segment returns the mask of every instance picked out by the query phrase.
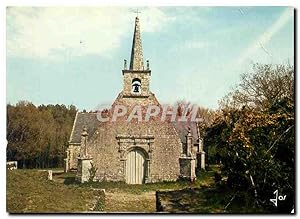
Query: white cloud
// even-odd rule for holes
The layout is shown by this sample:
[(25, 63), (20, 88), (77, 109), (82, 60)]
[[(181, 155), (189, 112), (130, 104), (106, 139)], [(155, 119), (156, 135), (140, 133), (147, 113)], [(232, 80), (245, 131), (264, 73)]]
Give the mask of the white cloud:
[(263, 49), (266, 53), (266, 48), (265, 50), (264, 45), (268, 43), (275, 34), (293, 17), (294, 9), (290, 7), (286, 9), (285, 9), (280, 16), (272, 26), (268, 29), (253, 42), (241, 55), (237, 61), (237, 64), (240, 65), (246, 60), (256, 51), (259, 49)]
[[(33, 57), (48, 58), (59, 58), (66, 53), (70, 56), (77, 56), (89, 54), (96, 54), (104, 56), (112, 50), (120, 46), (122, 35), (132, 33), (134, 26), (134, 18), (133, 9), (122, 7), (103, 7), (99, 8), (91, 7), (86, 8), (72, 7), (31, 8), (27, 7), (11, 7), (7, 9), (7, 56)], [(174, 20), (176, 18), (169, 17), (161, 10), (157, 8), (143, 8), (142, 12), (139, 16), (141, 21), (141, 28), (142, 32), (150, 32), (161, 31), (167, 23)]]

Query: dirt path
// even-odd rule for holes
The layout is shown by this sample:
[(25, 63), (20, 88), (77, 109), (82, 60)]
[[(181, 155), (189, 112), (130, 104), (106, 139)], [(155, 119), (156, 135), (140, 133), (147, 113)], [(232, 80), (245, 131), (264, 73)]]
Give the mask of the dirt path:
[(154, 212), (156, 211), (155, 192), (153, 191), (151, 192), (145, 192), (140, 194), (136, 194), (120, 192), (106, 192), (105, 195), (105, 212), (134, 212), (147, 213)]

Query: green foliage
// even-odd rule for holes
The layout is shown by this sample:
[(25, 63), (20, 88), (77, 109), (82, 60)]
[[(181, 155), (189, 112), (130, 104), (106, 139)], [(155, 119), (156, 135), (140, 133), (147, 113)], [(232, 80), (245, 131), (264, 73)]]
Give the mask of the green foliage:
[(104, 192), (100, 192), (100, 194), (97, 201), (95, 206), (93, 210), (94, 211), (104, 211), (105, 209), (105, 196)]
[(7, 153), (7, 160), (17, 160), (19, 168), (36, 168), (59, 167), (63, 167), (63, 159), (65, 156), (65, 151), (68, 145), (68, 141), (72, 127), (76, 112), (76, 108), (72, 105), (68, 107), (61, 105), (41, 105), (37, 107), (31, 103), (22, 101), (14, 105), (7, 104), (7, 138), (8, 142)]
[(235, 89), (222, 99), (220, 103), (223, 108), (240, 108), (246, 106), (260, 110), (268, 109), (278, 100), (286, 98), (289, 99), (294, 99), (294, 66), (287, 64), (276, 65), (268, 64), (254, 64), (252, 72), (241, 74), (241, 80), (238, 84)]
[(222, 178), (221, 174), (219, 172), (215, 172), (214, 175), (214, 179), (215, 183), (217, 183), (221, 182)]
[(95, 165), (92, 161), (91, 164), (91, 168), (89, 170), (89, 182), (93, 182), (97, 171), (98, 169), (98, 167), (97, 169)]
[(294, 196), (294, 175), (295, 141), (294, 137), (295, 133), (293, 114), (276, 112), (268, 113), (255, 112), (247, 109), (238, 111), (233, 111), (228, 118), (220, 121), (210, 128), (209, 133), (216, 133), (211, 141), (219, 142), (218, 149), (221, 157), (223, 173), (228, 176), (227, 184), (231, 188), (238, 191), (246, 191), (256, 198), (257, 205), (270, 209), (272, 206), (268, 199), (273, 198), (273, 193), (277, 188), (283, 194), (288, 194), (288, 199), (284, 202), (289, 204), (288, 209), (281, 209), (289, 211), (293, 204)]
[[(295, 181), (295, 131), (294, 108), (294, 99), (289, 92), (293, 88), (284, 88), (287, 92), (265, 100), (263, 106), (258, 100), (258, 105), (249, 106), (246, 101), (244, 107), (235, 107), (232, 105), (222, 109), (222, 113), (206, 131), (206, 144), (216, 147), (222, 163), (222, 175), (228, 176), (227, 184), (232, 190), (234, 194), (246, 194), (243, 197), (253, 203), (253, 206), (273, 212), (290, 212), (294, 205)], [(265, 67), (258, 67), (259, 71), (251, 77), (247, 77), (247, 81), (257, 82), (256, 87), (260, 87), (257, 78), (263, 78), (269, 81), (271, 85), (279, 83), (283, 67), (273, 69)], [(273, 192), (278, 189), (280, 194), (288, 195), (286, 201), (278, 202), (277, 208), (268, 200), (274, 197)], [(282, 86), (289, 86), (293, 87), (293, 83), (291, 84), (282, 83)], [(286, 78), (282, 82), (294, 81)], [(271, 88), (264, 94), (271, 94)], [(271, 78), (266, 79), (264, 76), (269, 75)], [(281, 88), (276, 88), (275, 93)], [(256, 99), (251, 99), (253, 104)], [(263, 69), (269, 72), (262, 72)], [(276, 71), (281, 71), (277, 74), (276, 75)]]

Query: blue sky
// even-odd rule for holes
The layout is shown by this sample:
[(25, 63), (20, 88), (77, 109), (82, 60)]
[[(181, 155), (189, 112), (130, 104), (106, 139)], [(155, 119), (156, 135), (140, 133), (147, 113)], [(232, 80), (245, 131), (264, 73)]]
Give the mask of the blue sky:
[[(210, 108), (217, 108), (219, 100), (230, 91), (240, 78), (240, 74), (250, 70), (253, 63), (293, 63), (294, 55), (294, 31), (293, 8), (279, 7), (140, 7), (140, 17), (144, 58), (150, 60), (150, 67), (152, 71), (151, 84), (151, 89), (161, 103), (173, 103), (182, 99)], [(123, 59), (129, 60), (134, 26), (135, 8), (122, 7), (58, 8), (34, 8), (12, 7), (7, 9), (7, 103), (15, 103), (21, 100), (27, 100), (37, 104), (74, 104), (80, 109), (92, 110), (100, 104), (111, 104), (122, 89), (123, 84), (122, 77)]]

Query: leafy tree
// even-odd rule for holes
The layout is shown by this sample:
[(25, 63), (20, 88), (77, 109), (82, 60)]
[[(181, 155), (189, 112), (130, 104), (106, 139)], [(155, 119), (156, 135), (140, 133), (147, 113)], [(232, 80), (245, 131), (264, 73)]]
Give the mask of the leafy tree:
[(236, 87), (233, 91), (228, 94), (220, 103), (222, 108), (240, 108), (244, 106), (248, 106), (260, 110), (269, 109), (278, 100), (285, 98), (292, 100), (294, 97), (294, 66), (288, 65), (276, 65), (276, 66), (269, 64), (254, 64), (252, 72), (242, 74), (240, 83)]
[(15, 160), (19, 161), (19, 166), (25, 168), (62, 167), (66, 148), (68, 145), (68, 141), (76, 111), (76, 106), (71, 106), (67, 107), (63, 105), (41, 105), (37, 107), (30, 102), (20, 101), (15, 106), (8, 104), (7, 107), (7, 138), (8, 142), (7, 151), (7, 160)]
[[(206, 144), (216, 147), (222, 163), (222, 172), (223, 176), (227, 176), (227, 184), (232, 190), (233, 198), (242, 193), (246, 193), (252, 200), (253, 207), (260, 208), (274, 212), (290, 212), (294, 204), (295, 182), (295, 140), (294, 99), (292, 91), (294, 84), (292, 71), (286, 71), (286, 69), (293, 70), (288, 67), (280, 66), (274, 67), (262, 65), (257, 65), (257, 71), (253, 74), (243, 78), (241, 84), (245, 84), (251, 81), (251, 86), (265, 91), (263, 95), (254, 96), (246, 92), (247, 88), (242, 86), (240, 90), (235, 90), (232, 100), (239, 100), (232, 104), (223, 105), (222, 113), (217, 116), (211, 126), (206, 129)], [(274, 197), (273, 192), (278, 189), (279, 193), (287, 195), (286, 201), (278, 202), (278, 206), (276, 209), (269, 199)], [(279, 82), (283, 72), (289, 72), (289, 80), (285, 75), (282, 83)], [(263, 87), (266, 79), (272, 88), (274, 84), (274, 89)], [(260, 77), (267, 74), (269, 78)]]

